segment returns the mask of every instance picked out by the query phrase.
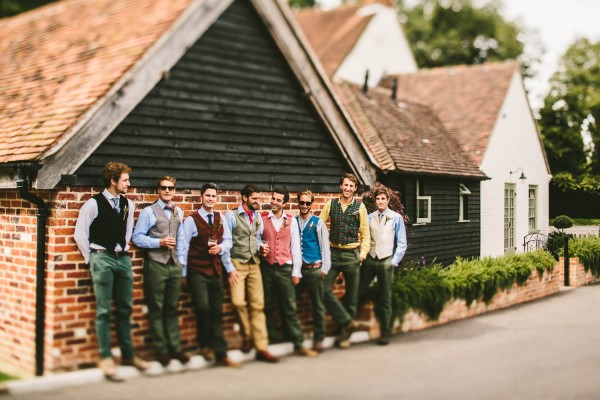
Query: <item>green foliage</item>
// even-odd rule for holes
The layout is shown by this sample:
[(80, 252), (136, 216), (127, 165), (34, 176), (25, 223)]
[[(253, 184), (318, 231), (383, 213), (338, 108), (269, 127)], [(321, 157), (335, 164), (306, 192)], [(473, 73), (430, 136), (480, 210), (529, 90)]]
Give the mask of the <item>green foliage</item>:
[(546, 249), (551, 253), (555, 260), (559, 260), (559, 258), (562, 254), (564, 249), (564, 241), (565, 233), (561, 231), (555, 231), (548, 234), (548, 241), (546, 245)]
[(569, 217), (565, 215), (560, 215), (553, 219), (553, 225), (557, 230), (558, 228), (561, 232), (565, 229), (569, 228), (573, 226), (573, 220)]
[(0, 0), (0, 18), (12, 16), (41, 6), (50, 3), (54, 2), (56, 0)]
[(596, 225), (596, 226), (600, 225), (600, 219), (588, 218), (573, 218), (574, 225), (579, 226), (592, 226)]
[(388, 207), (402, 215), (406, 225), (410, 221), (409, 217), (405, 214), (405, 207), (402, 201), (402, 196), (400, 192), (391, 189), (384, 185), (379, 182), (377, 182), (375, 186), (370, 188), (368, 192), (363, 193), (362, 200), (365, 205), (369, 214), (377, 210), (375, 199), (375, 191), (381, 188), (386, 189), (390, 195), (390, 199)]
[(297, 8), (311, 8), (316, 6), (317, 5), (317, 1), (313, 0), (288, 0), (288, 5), (289, 3), (290, 7)]
[[(538, 271), (540, 278), (544, 271), (551, 271), (556, 262), (550, 253), (542, 250), (501, 257), (469, 260), (458, 258), (456, 262), (445, 268), (435, 262), (425, 266), (418, 265), (412, 261), (404, 262), (395, 275), (393, 287), (393, 303), (394, 315), (401, 319), (408, 310), (412, 309), (424, 313), (430, 320), (437, 320), (445, 305), (451, 298), (463, 298), (469, 304), (476, 300), (482, 300), (488, 303), (499, 290), (509, 290), (514, 284), (523, 285), (529, 278), (534, 270)], [(371, 298), (378, 298), (374, 294), (378, 288), (374, 287), (371, 294)]]
[(20, 379), (14, 376), (9, 375), (2, 372), (0, 372), (0, 382), (6, 381)]
[(596, 194), (600, 194), (600, 175), (584, 174), (578, 176), (574, 176), (569, 172), (559, 172), (552, 177), (552, 184), (563, 192), (570, 191), (578, 191)]
[[(540, 112), (540, 129), (551, 170), (555, 173), (560, 172), (569, 172), (576, 176), (587, 172), (596, 176), (595, 183), (589, 183), (597, 187), (600, 173), (600, 129), (598, 125), (600, 121), (600, 41), (592, 42), (587, 39), (583, 38), (574, 42), (562, 57), (559, 69), (550, 80), (551, 89), (544, 102), (544, 106)], [(587, 147), (583, 139), (582, 133), (589, 136), (593, 145)]]
[(585, 271), (591, 270), (593, 275), (597, 277), (600, 276), (600, 237), (596, 236), (584, 236), (582, 237), (574, 237), (569, 240), (569, 252), (570, 256), (579, 258), (579, 259), (584, 265)]
[[(514, 22), (506, 21), (499, 13), (500, 1), (490, 2), (482, 7), (475, 6), (473, 0), (421, 0), (411, 7), (405, 7), (400, 1), (400, 18), (403, 23), (407, 38), (409, 38), (412, 50), (419, 67), (433, 67), (449, 65), (472, 64), (518, 58), (523, 52), (524, 46), (518, 37), (526, 31)], [(523, 63), (528, 70), (529, 60)], [(537, 57), (532, 57), (532, 62)]]

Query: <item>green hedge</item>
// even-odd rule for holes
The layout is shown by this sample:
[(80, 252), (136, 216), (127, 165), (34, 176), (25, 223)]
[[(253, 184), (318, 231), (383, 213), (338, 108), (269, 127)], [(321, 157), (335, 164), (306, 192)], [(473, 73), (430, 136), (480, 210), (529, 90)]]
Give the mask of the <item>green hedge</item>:
[(577, 257), (584, 265), (585, 271), (591, 270), (593, 275), (597, 277), (600, 276), (600, 237), (596, 236), (584, 236), (580, 237), (574, 237), (569, 240), (569, 253), (570, 257)]
[[(431, 320), (437, 320), (445, 305), (450, 299), (455, 298), (465, 299), (468, 305), (475, 300), (482, 300), (488, 303), (499, 290), (510, 289), (515, 282), (520, 286), (526, 282), (534, 270), (538, 271), (540, 277), (545, 270), (551, 272), (556, 262), (550, 253), (542, 250), (494, 258), (489, 258), (466, 260), (458, 258), (456, 262), (445, 268), (440, 264), (434, 263), (425, 266), (421, 266), (413, 262), (403, 263), (395, 275), (393, 286), (393, 302), (394, 314), (401, 319), (410, 308), (423, 313)], [(373, 286), (371, 290), (371, 297), (376, 301), (377, 286)]]

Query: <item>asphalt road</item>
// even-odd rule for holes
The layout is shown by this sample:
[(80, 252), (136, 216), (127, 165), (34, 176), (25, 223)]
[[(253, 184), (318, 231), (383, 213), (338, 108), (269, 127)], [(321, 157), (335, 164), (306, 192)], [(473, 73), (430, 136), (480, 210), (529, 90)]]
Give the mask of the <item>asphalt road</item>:
[(390, 346), (382, 347), (369, 343), (357, 345), (348, 350), (329, 350), (314, 360), (287, 356), (278, 366), (255, 362), (247, 364), (240, 370), (216, 368), (151, 378), (147, 377), (136, 378), (123, 383), (106, 382), (45, 392), (8, 396), (7, 399), (66, 400), (134, 399), (138, 400), (217, 399), (484, 399), (600, 399), (600, 284), (562, 292), (552, 297), (424, 331), (405, 334), (394, 338)]

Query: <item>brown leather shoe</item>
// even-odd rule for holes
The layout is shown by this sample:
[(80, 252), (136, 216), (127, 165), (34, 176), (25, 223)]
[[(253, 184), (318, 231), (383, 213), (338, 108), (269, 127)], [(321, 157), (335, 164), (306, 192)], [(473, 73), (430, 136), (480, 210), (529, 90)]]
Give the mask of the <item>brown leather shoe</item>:
[(313, 350), (318, 353), (320, 353), (324, 352), (324, 347), (322, 342), (320, 341), (318, 341), (314, 343), (312, 349)]
[(225, 367), (234, 368), (238, 369), (242, 367), (241, 363), (233, 361), (233, 360), (228, 357), (226, 357), (216, 361), (215, 365)]
[(247, 354), (248, 353), (252, 350), (253, 346), (252, 339), (248, 339), (244, 338), (242, 342), (241, 350), (242, 352)]
[(162, 353), (164, 354), (160, 354), (156, 357), (156, 361), (158, 361), (163, 367), (167, 367), (169, 364), (171, 360), (171, 357), (166, 353)]
[(207, 347), (203, 348), (202, 347), (199, 351), (199, 354), (208, 362), (209, 362), (213, 361), (215, 357), (214, 355), (214, 351), (211, 349)]
[(132, 366), (139, 370), (140, 371), (144, 371), (149, 368), (149, 363), (146, 361), (140, 358), (141, 357), (134, 356), (133, 358), (129, 359), (123, 359), (121, 363), (122, 366)]
[(311, 349), (305, 348), (306, 347), (303, 347), (296, 349), (294, 352), (295, 355), (309, 357), (316, 357), (319, 353)]
[(277, 363), (279, 362), (279, 358), (273, 355), (266, 350), (261, 350), (263, 351), (257, 351), (256, 356), (256, 360), (258, 361), (262, 361), (270, 363)]
[(360, 331), (368, 331), (370, 330), (370, 326), (368, 323), (355, 320), (352, 320), (350, 323), (349, 328), (351, 332)]
[(190, 357), (186, 355), (186, 354), (182, 352), (177, 352), (179, 353), (176, 353), (171, 356), (172, 358), (177, 360), (183, 365), (187, 364), (190, 360)]
[(116, 366), (113, 359), (110, 357), (106, 357), (108, 358), (103, 358), (98, 362), (98, 366), (99, 368), (107, 379), (112, 380), (115, 378), (116, 374)]
[(336, 346), (341, 349), (347, 349), (351, 347), (351, 341), (348, 339), (342, 339), (344, 340), (338, 339), (335, 343)]

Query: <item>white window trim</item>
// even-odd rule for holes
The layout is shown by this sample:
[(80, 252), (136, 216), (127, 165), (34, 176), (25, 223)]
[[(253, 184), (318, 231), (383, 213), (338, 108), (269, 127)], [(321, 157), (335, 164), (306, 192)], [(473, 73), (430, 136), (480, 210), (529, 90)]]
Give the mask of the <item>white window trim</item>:
[[(417, 180), (416, 183), (416, 196), (417, 200), (416, 205), (416, 216), (417, 216), (416, 220), (416, 224), (423, 224), (430, 223), (431, 221), (431, 196), (420, 196), (419, 193), (419, 180)], [(426, 218), (419, 218), (419, 201), (422, 200), (427, 200), (427, 213), (428, 217)]]
[(464, 210), (464, 197), (467, 196), (471, 195), (471, 192), (464, 184), (460, 183), (459, 186), (459, 218), (458, 222), (470, 222), (470, 220), (468, 219), (464, 219), (463, 208)]
[[(528, 233), (538, 233), (540, 230), (538, 226), (539, 221), (538, 220), (538, 185), (529, 185), (527, 194), (528, 202), (527, 206), (528, 214), (527, 213), (528, 219)], [(533, 206), (534, 213), (534, 217), (535, 227), (533, 228), (529, 227), (530, 218), (529, 214), (530, 208), (530, 203), (529, 192), (533, 189), (534, 191), (534, 208)]]

